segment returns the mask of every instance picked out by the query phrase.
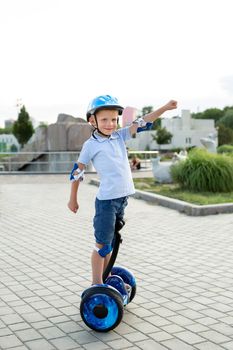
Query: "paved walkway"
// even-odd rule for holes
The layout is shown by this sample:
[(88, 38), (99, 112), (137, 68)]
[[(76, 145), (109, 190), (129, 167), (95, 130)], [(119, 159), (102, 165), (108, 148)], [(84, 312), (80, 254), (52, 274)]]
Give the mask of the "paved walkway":
[(114, 330), (108, 333), (97, 333), (87, 328), (80, 318), (79, 309), (81, 291), (90, 285), (90, 254), (93, 246), (92, 227), (93, 203), (97, 187), (88, 185), (88, 180), (80, 186), (80, 210), (76, 216), (67, 210), (66, 205), (69, 194), (69, 183), (64, 175), (38, 176), (23, 176), (0, 176), (0, 339), (0, 349), (27, 350), (66, 350), (73, 349), (100, 350), (104, 349), (189, 350), (193, 349), (206, 350), (233, 349), (233, 214), (226, 214), (204, 217), (189, 217), (169, 209), (148, 204), (143, 201), (131, 199), (126, 214), (127, 225), (122, 231), (123, 241), (117, 263), (128, 268), (136, 275), (138, 291), (134, 301), (126, 307), (122, 323)]

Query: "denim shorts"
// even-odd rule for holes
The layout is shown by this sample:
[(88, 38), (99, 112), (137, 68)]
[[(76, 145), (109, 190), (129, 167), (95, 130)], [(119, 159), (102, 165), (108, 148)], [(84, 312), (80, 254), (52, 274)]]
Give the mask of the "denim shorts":
[(96, 197), (95, 206), (95, 215), (93, 220), (93, 224), (95, 232), (95, 238), (97, 243), (102, 244), (111, 244), (114, 237), (115, 228), (115, 224), (117, 219), (123, 219), (124, 214), (124, 210), (128, 203), (128, 197), (123, 197), (109, 200), (100, 200)]

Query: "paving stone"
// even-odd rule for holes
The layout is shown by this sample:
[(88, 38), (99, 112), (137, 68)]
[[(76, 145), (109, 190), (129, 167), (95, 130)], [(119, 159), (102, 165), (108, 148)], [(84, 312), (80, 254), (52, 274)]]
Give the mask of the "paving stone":
[(231, 316), (226, 316), (221, 318), (221, 322), (225, 323), (229, 325), (233, 325), (233, 317)]
[(80, 332), (71, 333), (70, 336), (73, 339), (79, 344), (82, 344), (80, 345), (91, 343), (97, 341), (97, 338), (89, 332), (87, 331), (78, 331)]
[(200, 318), (196, 321), (199, 321), (197, 322), (203, 325), (209, 326), (214, 324), (218, 323), (218, 320), (215, 319), (210, 317), (203, 317), (205, 318)]
[[(196, 348), (200, 350), (220, 350), (227, 349), (224, 345), (224, 347), (218, 345), (211, 342), (203, 342), (205, 343), (196, 344)], [(232, 346), (231, 348), (228, 349), (232, 350)]]
[[(194, 324), (185, 326), (187, 327), (185, 328), (195, 333), (198, 333), (209, 330), (209, 328), (201, 324), (196, 323)], [(213, 327), (212, 325), (211, 327)]]
[(133, 343), (138, 341), (148, 339), (148, 337), (144, 334), (140, 332), (134, 332), (126, 334), (123, 336), (128, 340)]
[(155, 309), (151, 309), (153, 310), (153, 312), (162, 317), (172, 316), (176, 314), (172, 311), (164, 307), (159, 307)]
[(10, 325), (9, 326), (10, 329), (14, 332), (18, 330), (23, 330), (31, 328), (31, 325), (25, 322), (21, 322), (23, 323), (18, 323)]
[(1, 318), (3, 322), (7, 325), (11, 325), (13, 324), (20, 323), (24, 320), (17, 314), (10, 314), (8, 315), (2, 316), (2, 318)]
[(38, 310), (47, 308), (51, 307), (49, 306), (51, 305), (46, 302), (42, 300), (40, 301), (31, 302), (30, 305), (36, 310)]
[(158, 316), (153, 316), (149, 317), (145, 317), (145, 320), (151, 323), (156, 326), (162, 326), (170, 324), (171, 322), (165, 318)]
[(37, 340), (29, 341), (25, 343), (27, 347), (31, 350), (56, 350), (56, 348), (50, 343), (47, 340), (43, 339), (39, 339)]
[(211, 331), (206, 331), (201, 333), (201, 335), (205, 338), (206, 338), (211, 341), (218, 344), (232, 340), (230, 338), (218, 332), (210, 330)]
[(138, 330), (146, 334), (148, 334), (154, 332), (160, 331), (160, 328), (159, 328), (148, 322), (140, 322), (142, 323), (137, 323), (133, 325), (133, 328)]
[(178, 339), (172, 339), (164, 341), (162, 343), (166, 349), (175, 350), (193, 350), (193, 346), (189, 345), (186, 343)]
[(62, 313), (58, 310), (55, 308), (45, 308), (47, 309), (42, 309), (41, 308), (40, 313), (47, 318), (58, 316), (60, 316)]
[(4, 306), (2, 307), (1, 305), (0, 310), (0, 316), (8, 315), (14, 312), (10, 307)]
[(55, 324), (61, 323), (65, 322), (70, 321), (70, 318), (64, 315), (59, 316), (51, 317), (50, 318), (50, 322), (54, 323)]
[(95, 335), (95, 337), (99, 339), (105, 343), (118, 339), (121, 339), (121, 336), (117, 333), (115, 332), (117, 331), (111, 331), (113, 332), (104, 333), (100, 333), (96, 332)]
[(179, 313), (179, 314), (192, 320), (196, 320), (204, 316), (200, 313), (196, 311), (188, 309), (184, 310), (180, 310)]
[(113, 349), (117, 349), (121, 350), (122, 349), (126, 349), (130, 347), (131, 345), (131, 343), (125, 339), (123, 338), (115, 340), (114, 340), (110, 342), (107, 343), (110, 348)]
[(81, 330), (82, 330), (82, 326), (81, 328), (76, 322), (72, 321), (66, 321), (68, 322), (59, 323), (58, 322), (57, 327), (61, 329), (64, 332), (68, 334), (68, 333), (77, 332)]
[(166, 350), (168, 349), (159, 343), (153, 340), (145, 340), (137, 343), (136, 343), (139, 347), (140, 349), (147, 350)]
[(223, 312), (220, 312), (216, 310), (212, 309), (205, 309), (201, 311), (201, 313), (207, 316), (217, 319), (219, 319), (225, 316)]
[[(52, 339), (51, 342), (54, 346), (56, 350), (67, 350), (76, 349), (80, 348), (77, 342), (76, 342), (72, 339), (68, 337), (63, 337), (56, 339)], [(94, 344), (96, 343), (91, 343)], [(96, 348), (94, 349), (96, 350)]]
[(40, 334), (35, 330), (31, 328), (29, 329), (17, 331), (15, 333), (18, 337), (18, 338), (24, 342), (37, 339), (42, 338)]
[(33, 327), (34, 328), (38, 330), (44, 328), (52, 327), (53, 325), (51, 322), (47, 321), (40, 321), (38, 322), (34, 322), (32, 323)]
[[(83, 348), (87, 350), (94, 350), (92, 349), (99, 350), (103, 350), (110, 349), (108, 345), (107, 345), (102, 342), (93, 342), (95, 343), (91, 343), (83, 345)], [(132, 349), (130, 346), (130, 350)]]
[(190, 331), (186, 331), (182, 332), (176, 333), (176, 337), (180, 339), (189, 344), (193, 345), (204, 341), (204, 338)]
[(3, 328), (1, 328), (0, 331), (0, 337), (3, 337), (7, 335), (11, 335), (12, 333), (12, 331), (7, 327)]
[(68, 316), (73, 315), (77, 315), (75, 314), (79, 313), (79, 309), (77, 307), (73, 306), (69, 306), (67, 307), (63, 307), (58, 309), (62, 312), (62, 313)]
[(0, 337), (0, 348), (5, 349), (12, 348), (10, 347), (15, 347), (20, 345), (24, 345), (23, 344), (15, 335), (5, 335), (7, 336)]
[(40, 334), (46, 339), (52, 339), (62, 337), (64, 337), (65, 333), (61, 331), (58, 327), (52, 326), (54, 327), (43, 328), (39, 330)]
[(24, 320), (26, 320), (28, 322), (36, 322), (45, 321), (46, 319), (45, 317), (41, 315), (41, 313), (34, 311), (36, 312), (28, 313), (24, 314), (23, 316)]
[(226, 324), (222, 323), (216, 323), (218, 324), (211, 325), (210, 328), (224, 335), (229, 336), (233, 336), (233, 327), (230, 326)]
[(176, 315), (178, 316), (173, 316), (168, 318), (170, 321), (170, 323), (174, 323), (180, 325), (180, 326), (184, 326), (189, 325), (193, 323), (194, 322), (186, 317), (180, 316), (182, 315)]
[(19, 314), (23, 316), (24, 314), (31, 313), (34, 311), (35, 311), (31, 306), (27, 305), (22, 305), (24, 306), (20, 306), (14, 307), (14, 310)]
[[(160, 327), (162, 329), (166, 332), (172, 335), (174, 333), (180, 332), (185, 330), (184, 328), (179, 326), (180, 325), (173, 324), (169, 324), (171, 325), (168, 325)], [(190, 326), (186, 326), (187, 329)]]
[(153, 333), (148, 335), (156, 341), (159, 342), (169, 339), (172, 339), (173, 337), (172, 335), (166, 332), (163, 331), (159, 332)]

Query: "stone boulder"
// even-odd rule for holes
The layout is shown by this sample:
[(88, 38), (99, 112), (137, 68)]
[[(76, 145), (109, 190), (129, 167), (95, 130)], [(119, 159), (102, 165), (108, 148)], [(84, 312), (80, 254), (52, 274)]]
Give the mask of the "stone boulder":
[(48, 128), (45, 126), (40, 126), (35, 129), (35, 132), (29, 141), (27, 145), (25, 145), (25, 147), (28, 145), (33, 144), (33, 147), (35, 151), (48, 151)]
[(75, 123), (70, 123), (67, 127), (67, 150), (70, 151), (80, 151), (84, 142), (90, 137), (93, 129), (92, 128), (89, 123), (79, 123), (73, 124)]
[(48, 126), (48, 151), (52, 152), (57, 151), (67, 151), (67, 135), (66, 137), (67, 132), (67, 128), (66, 124), (60, 123), (61, 124), (56, 123)]
[(85, 119), (81, 118), (76, 118), (72, 116), (67, 114), (62, 113), (58, 115), (57, 119), (57, 123), (87, 123)]

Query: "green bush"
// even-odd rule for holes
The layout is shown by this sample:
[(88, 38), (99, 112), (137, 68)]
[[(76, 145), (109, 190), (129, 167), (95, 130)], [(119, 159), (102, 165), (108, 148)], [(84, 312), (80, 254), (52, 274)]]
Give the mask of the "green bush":
[(219, 154), (220, 153), (233, 153), (233, 145), (228, 145), (224, 144), (226, 145), (219, 146), (217, 150)]
[(171, 174), (174, 182), (178, 183), (182, 188), (187, 189), (192, 191), (211, 192), (228, 192), (233, 191), (233, 159), (224, 155), (208, 153), (206, 150), (199, 149), (195, 149), (189, 153), (189, 157), (184, 161), (179, 162), (171, 167)]

